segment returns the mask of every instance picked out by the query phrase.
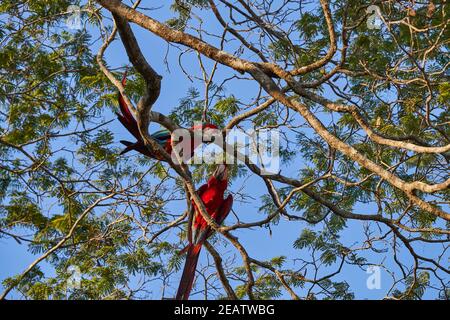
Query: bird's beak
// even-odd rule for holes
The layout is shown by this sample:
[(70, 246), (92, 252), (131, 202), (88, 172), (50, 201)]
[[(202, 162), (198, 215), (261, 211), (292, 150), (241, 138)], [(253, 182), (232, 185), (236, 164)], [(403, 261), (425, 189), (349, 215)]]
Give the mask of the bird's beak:
[(226, 180), (228, 177), (228, 170), (226, 165), (222, 164), (219, 164), (213, 174), (214, 177), (218, 180)]

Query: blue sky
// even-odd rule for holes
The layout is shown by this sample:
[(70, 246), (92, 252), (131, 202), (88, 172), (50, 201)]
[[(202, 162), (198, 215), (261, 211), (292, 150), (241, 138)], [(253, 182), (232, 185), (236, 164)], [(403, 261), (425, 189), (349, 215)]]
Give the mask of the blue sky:
[[(176, 63), (179, 51), (173, 48), (167, 51), (167, 43), (139, 27), (133, 26), (136, 36), (147, 59), (157, 72), (163, 76), (161, 94), (153, 110), (166, 114), (179, 104), (179, 100), (186, 95), (189, 88), (194, 86), (203, 92), (203, 86), (198, 83), (192, 84), (178, 67)], [(268, 230), (259, 228), (240, 230), (233, 232), (247, 249), (249, 254), (259, 260), (269, 259), (275, 256), (284, 255), (291, 261), (297, 258), (308, 258), (309, 254), (305, 251), (295, 250), (291, 245), (305, 227), (314, 228), (303, 222), (288, 222), (282, 219), (278, 225), (273, 227), (271, 237)], [(22, 271), (37, 257), (26, 250), (26, 244), (20, 245), (11, 239), (0, 238), (0, 280), (17, 274)], [(260, 196), (266, 193), (265, 186), (260, 177), (252, 176), (248, 180), (236, 179), (230, 187), (231, 192), (235, 192), (243, 186), (256, 200), (249, 203), (235, 203), (234, 210), (241, 220), (247, 222), (259, 220), (264, 216), (257, 211), (260, 205)], [(346, 280), (357, 298), (379, 299), (383, 297), (391, 283), (389, 275), (382, 270), (382, 285), (380, 290), (369, 290), (366, 285), (368, 275), (365, 271), (353, 266), (346, 265), (343, 270), (333, 281)], [(244, 82), (234, 83), (227, 87), (227, 93), (249, 101), (257, 95), (258, 87), (250, 81)], [(341, 240), (346, 246), (351, 247), (360, 242), (363, 236), (363, 222), (357, 221), (352, 221), (347, 223), (348, 228), (343, 232)], [(106, 58), (110, 67), (115, 68), (129, 63), (120, 41), (116, 41), (107, 49)], [(197, 59), (193, 52), (184, 56), (183, 63), (188, 73), (194, 73), (200, 76)], [(365, 254), (372, 263), (385, 263), (386, 267), (396, 268), (392, 263), (391, 251), (385, 254)], [(303, 166), (300, 158), (282, 166), (282, 173), (287, 176), (294, 177)], [(115, 135), (115, 142), (124, 139), (130, 139), (130, 134), (115, 120), (110, 126)], [(170, 17), (168, 9), (169, 6), (166, 1), (161, 9), (148, 12), (152, 16), (162, 22)], [(204, 20), (203, 28), (211, 32), (219, 30), (214, 20), (210, 18)], [(354, 211), (360, 213), (371, 213), (375, 211), (373, 207), (360, 204), (355, 207)], [(185, 203), (182, 201), (169, 206), (172, 211), (182, 213), (185, 209)], [(229, 244), (227, 247), (221, 247), (221, 251), (228, 255), (237, 255), (236, 250)], [(218, 78), (231, 75), (226, 67), (220, 66), (218, 72)], [(149, 298), (160, 299), (159, 284), (155, 283), (153, 288), (154, 292)], [(42, 268), (48, 275), (52, 275), (52, 269), (47, 263), (40, 263)], [(177, 284), (177, 277), (173, 277), (172, 290), (165, 295), (174, 294)], [(113, 112), (105, 113), (105, 120), (109, 120), (114, 118)], [(203, 58), (209, 71), (213, 63)], [(435, 251), (423, 247), (425, 256)], [(167, 53), (167, 59), (170, 63), (170, 73), (164, 62)], [(410, 262), (410, 257), (405, 254), (400, 257)], [(232, 218), (225, 222), (229, 225), (236, 221)], [(203, 252), (201, 261), (205, 261), (207, 253)], [(93, 52), (97, 50), (99, 43), (93, 45)], [(17, 293), (12, 292), (10, 298), (17, 297)], [(334, 265), (327, 271), (334, 270), (338, 267)], [(193, 295), (192, 298), (201, 298), (201, 295)], [(157, 129), (158, 125), (152, 125), (152, 129)], [(283, 298), (290, 298), (285, 292)], [(328, 120), (323, 116), (322, 121)], [(325, 93), (332, 95), (331, 91)]]

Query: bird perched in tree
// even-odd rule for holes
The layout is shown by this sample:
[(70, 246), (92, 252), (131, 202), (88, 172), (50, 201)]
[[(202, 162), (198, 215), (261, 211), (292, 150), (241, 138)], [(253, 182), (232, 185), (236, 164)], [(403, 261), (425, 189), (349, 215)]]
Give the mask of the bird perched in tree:
[[(119, 141), (127, 147), (120, 153), (121, 155), (130, 151), (133, 150), (137, 151), (146, 156), (159, 160), (164, 160), (163, 155), (158, 152), (152, 152), (146, 147), (143, 139), (139, 131), (139, 127), (124, 98), (119, 91), (118, 96), (119, 105), (121, 113), (117, 113), (118, 119), (127, 130), (138, 140), (134, 143), (126, 140)], [(171, 132), (165, 128), (150, 135), (170, 156), (172, 150), (172, 141)], [(190, 131), (196, 133), (200, 133), (204, 130), (213, 129), (219, 129), (215, 125), (207, 123), (206, 124), (196, 125), (189, 129)], [(195, 149), (202, 143), (202, 139), (191, 139), (190, 153), (189, 158), (193, 156)], [(126, 82), (126, 71), (122, 79), (122, 85), (125, 86)]]
[[(188, 300), (194, 280), (197, 264), (202, 246), (205, 241), (214, 231), (208, 224), (201, 214), (194, 202), (192, 202), (192, 210), (194, 210), (193, 228), (194, 236), (191, 243), (181, 252), (187, 252), (186, 260), (176, 297), (177, 300)], [(209, 179), (208, 182), (200, 187), (197, 192), (211, 218), (219, 225), (221, 225), (229, 213), (232, 207), (233, 199), (231, 195), (224, 199), (224, 193), (227, 187), (228, 181), (228, 170), (227, 165), (220, 164)]]

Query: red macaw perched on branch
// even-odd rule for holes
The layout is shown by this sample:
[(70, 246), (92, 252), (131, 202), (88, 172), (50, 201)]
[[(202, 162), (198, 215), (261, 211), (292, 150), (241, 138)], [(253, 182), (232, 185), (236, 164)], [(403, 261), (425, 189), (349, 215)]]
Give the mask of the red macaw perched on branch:
[[(119, 92), (118, 100), (121, 113), (117, 113), (118, 119), (127, 130), (138, 140), (134, 143), (126, 140), (119, 141), (127, 147), (119, 154), (127, 153), (132, 150), (135, 150), (146, 156), (159, 160), (164, 160), (163, 156), (158, 153), (153, 153), (146, 147), (141, 135), (136, 121), (123, 97)], [(172, 146), (171, 131), (164, 129), (151, 134), (151, 137), (170, 155), (172, 151)], [(206, 123), (208, 124), (196, 125), (189, 130), (217, 129), (216, 125)], [(191, 153), (189, 159), (193, 156), (195, 150), (202, 141), (201, 140), (191, 139)], [(122, 81), (122, 85), (125, 86), (126, 82), (126, 73), (125, 71)]]
[[(197, 264), (202, 246), (205, 241), (214, 231), (208, 224), (199, 211), (194, 202), (192, 202), (192, 208), (195, 212), (193, 224), (194, 238), (182, 252), (187, 251), (187, 255), (185, 264), (176, 297), (177, 300), (188, 300), (193, 284)], [(208, 213), (217, 224), (221, 225), (231, 210), (233, 198), (230, 194), (226, 199), (223, 198), (228, 182), (228, 169), (226, 165), (220, 163), (206, 184), (202, 185), (197, 192), (203, 202)]]

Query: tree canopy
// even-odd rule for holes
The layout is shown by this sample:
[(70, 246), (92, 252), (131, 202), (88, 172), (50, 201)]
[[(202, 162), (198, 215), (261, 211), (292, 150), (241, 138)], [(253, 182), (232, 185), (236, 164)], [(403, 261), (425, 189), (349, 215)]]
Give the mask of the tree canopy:
[[(365, 298), (366, 269), (378, 268), (383, 276), (380, 299), (449, 299), (450, 154), (449, 79), (449, 6), (446, 1), (266, 0), (182, 0), (154, 2), (108, 0), (84, 1), (54, 0), (2, 0), (0, 9), (0, 237), (3, 246), (15, 243), (26, 248), (34, 258), (31, 265), (17, 260), (17, 273), (2, 277), (2, 298), (61, 299), (157, 299), (174, 296), (184, 257), (178, 253), (186, 244), (190, 198), (196, 199), (195, 188), (204, 183), (215, 166), (206, 164), (184, 165), (160, 162), (132, 152), (122, 156), (119, 141), (128, 134), (116, 122), (118, 91), (134, 109), (146, 147), (156, 148), (149, 135), (149, 123), (173, 130), (180, 127), (188, 128), (205, 117), (223, 129), (279, 130), (280, 134), (280, 170), (265, 175), (260, 165), (245, 161), (233, 165), (228, 192), (235, 196), (233, 212), (208, 242), (199, 265), (192, 298), (201, 299), (342, 299)], [(79, 287), (68, 286), (75, 266), (82, 276)], [(164, 97), (173, 96), (177, 105), (158, 105)], [(269, 243), (273, 237), (273, 248), (258, 248), (258, 243)], [(351, 278), (359, 273), (363, 282), (358, 287)], [(125, 88), (120, 80), (126, 69), (129, 77)], [(178, 84), (164, 80), (176, 76)]]

